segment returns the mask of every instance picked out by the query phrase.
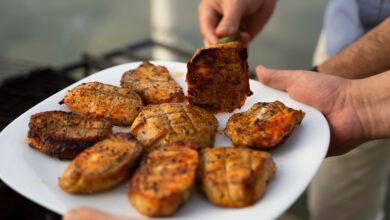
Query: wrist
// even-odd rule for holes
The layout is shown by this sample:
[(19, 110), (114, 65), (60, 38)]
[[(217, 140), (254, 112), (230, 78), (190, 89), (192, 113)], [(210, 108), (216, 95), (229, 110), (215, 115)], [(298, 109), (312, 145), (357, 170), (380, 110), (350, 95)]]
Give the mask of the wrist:
[(357, 121), (357, 123), (361, 129), (361, 133), (359, 134), (360, 138), (364, 141), (372, 139), (372, 133), (371, 135), (372, 127), (372, 119), (370, 120), (368, 112), (367, 114), (368, 108), (368, 103), (366, 102), (367, 98), (365, 93), (362, 91), (365, 91), (365, 83), (361, 80), (349, 80), (349, 99), (351, 103), (351, 107), (352, 107), (355, 114), (354, 117), (356, 117)]
[(376, 139), (389, 137), (390, 133), (390, 117), (388, 113), (390, 110), (390, 95), (383, 91), (390, 91), (383, 88), (383, 84), (387, 84), (386, 80), (383, 81), (380, 79), (373, 80), (375, 79), (371, 78), (367, 78), (359, 80), (351, 80), (350, 88), (352, 104), (355, 111), (363, 132), (362, 137), (365, 141)]

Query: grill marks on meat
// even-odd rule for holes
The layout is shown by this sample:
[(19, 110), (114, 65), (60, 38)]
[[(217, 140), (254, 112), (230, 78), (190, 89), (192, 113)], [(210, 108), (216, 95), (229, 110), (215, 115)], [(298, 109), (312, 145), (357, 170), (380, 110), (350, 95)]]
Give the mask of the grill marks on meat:
[(231, 43), (215, 45), (210, 47), (197, 50), (192, 59), (187, 64), (188, 72), (186, 78), (188, 86), (188, 100), (190, 104), (196, 105), (204, 108), (216, 113), (221, 112), (232, 112), (234, 109), (239, 108), (244, 104), (247, 96), (252, 94), (249, 87), (249, 77), (247, 59), (247, 49), (241, 47), (241, 44), (237, 42), (231, 42)]
[(30, 119), (29, 126), (28, 137), (30, 146), (37, 149), (46, 154), (61, 159), (73, 159), (78, 154), (98, 141), (103, 139), (112, 133), (112, 126), (109, 120), (101, 119), (92, 119), (69, 112), (57, 111), (49, 111), (47, 112), (43, 112), (32, 115)]
[(77, 113), (90, 116), (101, 117), (111, 120), (114, 125), (129, 126), (131, 124), (142, 108), (143, 104), (142, 100), (137, 93), (127, 88), (122, 88), (97, 82), (92, 82), (90, 83), (82, 84), (71, 90), (67, 93), (62, 102), (65, 103), (68, 108)]
[(216, 148), (207, 148), (201, 151), (198, 176), (203, 190), (206, 195), (211, 202), (217, 205), (229, 207), (242, 207), (252, 205), (262, 197), (264, 193), (267, 184), (273, 176), (276, 170), (276, 166), (268, 152), (256, 151), (245, 148), (221, 147)]
[(136, 69), (131, 70), (124, 73), (121, 79), (121, 86), (126, 88), (130, 88), (138, 93), (146, 104), (156, 104), (172, 102), (185, 102), (186, 98), (181, 87), (177, 83), (170, 75), (166, 67), (162, 66), (155, 66), (147, 61), (143, 61), (143, 63)]
[(178, 140), (186, 140), (192, 142), (197, 149), (214, 146), (215, 134), (218, 126), (218, 122), (214, 115), (207, 111), (201, 108), (183, 103), (165, 103), (158, 105), (149, 105), (144, 108), (142, 112), (138, 115), (130, 129), (130, 131), (145, 147), (147, 152), (160, 147), (167, 146)]
[(96, 144), (79, 154), (70, 164), (59, 179), (59, 184), (62, 189), (70, 193), (89, 193), (101, 191), (108, 189), (118, 184), (129, 176), (135, 168), (142, 154), (142, 145), (129, 134), (123, 133), (117, 133), (108, 138), (96, 143)]
[(173, 214), (183, 202), (189, 198), (194, 184), (196, 174), (196, 170), (198, 166), (198, 152), (194, 150), (190, 143), (186, 142), (176, 142), (170, 146), (161, 148), (153, 151), (148, 155), (146, 159), (132, 179), (129, 185), (129, 197), (130, 201), (136, 209), (144, 215), (153, 216), (169, 216)]
[(291, 134), (295, 126), (300, 124), (305, 114), (302, 110), (296, 110), (287, 107), (279, 101), (268, 103), (255, 103), (247, 112), (237, 113), (231, 116), (228, 121), (224, 132), (232, 141), (235, 146), (243, 146), (261, 149), (268, 149), (276, 146)]

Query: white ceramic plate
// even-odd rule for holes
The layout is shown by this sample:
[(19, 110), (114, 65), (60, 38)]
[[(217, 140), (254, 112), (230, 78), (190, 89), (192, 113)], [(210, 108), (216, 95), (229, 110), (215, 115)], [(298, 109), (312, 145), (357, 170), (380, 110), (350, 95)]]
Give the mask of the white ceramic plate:
[[(300, 126), (297, 126), (291, 136), (281, 145), (270, 151), (276, 163), (278, 169), (275, 176), (267, 187), (264, 197), (253, 206), (239, 209), (218, 207), (212, 204), (196, 189), (189, 200), (177, 212), (172, 218), (193, 219), (274, 219), (283, 213), (295, 201), (308, 185), (325, 157), (328, 147), (330, 136), (329, 129), (326, 119), (318, 110), (290, 99), (286, 93), (269, 88), (254, 80), (250, 80), (250, 88), (254, 94), (247, 99), (244, 106), (230, 114), (220, 114), (216, 115), (219, 122), (219, 129), (223, 129), (230, 115), (237, 112), (245, 111), (257, 102), (268, 102), (278, 100), (293, 108), (305, 111), (306, 115)], [(28, 124), (30, 116), (39, 112), (53, 110), (68, 110), (65, 106), (57, 104), (68, 91), (83, 82), (97, 81), (119, 86), (122, 74), (126, 71), (137, 67), (141, 62), (136, 62), (117, 66), (101, 71), (82, 80), (55, 94), (29, 110), (15, 120), (0, 133), (0, 176), (3, 181), (12, 188), (29, 199), (60, 214), (64, 214), (69, 209), (76, 206), (87, 206), (97, 208), (107, 212), (122, 216), (141, 218), (145, 218), (134, 209), (128, 200), (126, 182), (110, 190), (90, 195), (75, 195), (67, 194), (58, 187), (58, 178), (70, 162), (57, 160), (29, 147), (26, 143), (26, 138), (28, 130)], [(185, 82), (186, 64), (174, 62), (152, 62), (157, 65), (165, 65), (175, 79), (182, 87), (186, 94), (187, 86)], [(215, 146), (228, 146), (232, 143), (226, 136), (217, 134)], [(114, 131), (128, 131), (128, 128), (116, 127)]]

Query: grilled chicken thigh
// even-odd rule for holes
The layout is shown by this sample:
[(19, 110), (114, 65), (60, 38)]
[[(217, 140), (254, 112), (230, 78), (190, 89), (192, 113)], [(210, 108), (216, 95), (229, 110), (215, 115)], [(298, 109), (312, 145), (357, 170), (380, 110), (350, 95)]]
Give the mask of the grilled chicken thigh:
[(115, 125), (129, 126), (133, 121), (140, 111), (143, 105), (142, 100), (139, 95), (130, 89), (118, 87), (97, 82), (92, 82), (88, 83), (84, 83), (69, 91), (60, 103), (65, 103), (68, 108), (77, 113), (90, 116), (101, 117), (109, 119)]
[(260, 151), (255, 151), (248, 148), (218, 147), (216, 148), (207, 148), (201, 151), (200, 156), (198, 179), (201, 183), (201, 187), (208, 198), (211, 202), (217, 205), (229, 207), (242, 207), (252, 205), (261, 198), (264, 193), (267, 184), (273, 176), (276, 170), (276, 167), (269, 153)]
[(165, 147), (152, 151), (148, 156), (135, 175), (133, 176), (129, 185), (129, 197), (130, 201), (136, 209), (144, 215), (153, 216), (169, 216), (173, 214), (183, 202), (189, 198), (194, 184), (198, 162), (198, 152), (192, 148), (191, 144), (187, 142), (174, 142), (171, 146)]
[(183, 103), (165, 103), (163, 104), (146, 106), (134, 121), (129, 131), (145, 146), (146, 151), (150, 151), (154, 149), (168, 145), (179, 140), (187, 140), (193, 143), (196, 148), (199, 149), (213, 146), (215, 138), (215, 134), (218, 126), (218, 122), (214, 115), (201, 108)]
[(59, 180), (59, 184), (62, 189), (70, 193), (89, 193), (106, 190), (116, 185), (128, 177), (129, 177), (135, 167), (138, 163), (138, 160), (142, 154), (142, 145), (129, 134), (123, 133), (117, 133), (108, 138), (96, 143), (96, 144), (82, 152), (71, 162), (62, 175)]
[(147, 61), (143, 61), (143, 63), (136, 69), (130, 70), (124, 73), (121, 80), (121, 86), (126, 88), (130, 88), (138, 93), (146, 104), (157, 104), (171, 102), (185, 102), (186, 98), (181, 87), (177, 83), (170, 75), (166, 67), (162, 66), (155, 66)]
[(232, 43), (214, 45), (207, 48), (203, 48), (198, 50), (187, 64), (188, 71), (186, 79), (188, 86), (188, 99), (190, 104), (199, 106), (214, 112), (231, 112), (235, 109), (241, 107), (245, 102), (247, 95), (251, 95), (249, 84), (249, 77), (247, 59), (247, 49), (241, 47), (241, 44), (237, 42), (230, 42)]
[(234, 146), (243, 146), (261, 149), (266, 149), (274, 147), (280, 143), (291, 134), (295, 126), (301, 122), (305, 114), (303, 111), (289, 108), (279, 101), (268, 103), (255, 103), (248, 111), (234, 114), (230, 117), (224, 130), (225, 134), (230, 138)]
[(30, 146), (39, 150), (42, 152), (54, 157), (61, 159), (73, 159), (78, 154), (98, 141), (104, 139), (112, 133), (112, 126), (109, 120), (101, 119), (92, 119), (69, 112), (57, 111), (49, 111), (47, 112), (43, 112), (32, 115), (29, 122), (28, 141)]

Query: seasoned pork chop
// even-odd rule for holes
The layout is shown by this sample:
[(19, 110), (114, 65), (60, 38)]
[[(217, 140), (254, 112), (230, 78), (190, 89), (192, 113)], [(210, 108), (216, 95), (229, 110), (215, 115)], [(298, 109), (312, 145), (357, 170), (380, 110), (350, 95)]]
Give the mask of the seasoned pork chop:
[(301, 122), (305, 114), (303, 111), (289, 108), (279, 101), (268, 103), (255, 103), (247, 112), (237, 113), (231, 116), (228, 121), (225, 129), (225, 133), (231, 140), (235, 146), (244, 146), (253, 148), (264, 149), (275, 147), (291, 134), (295, 126)]
[(229, 207), (242, 207), (252, 205), (262, 197), (264, 193), (267, 184), (273, 176), (276, 170), (276, 167), (269, 153), (265, 152), (252, 150), (248, 148), (218, 147), (216, 148), (207, 148), (201, 151), (200, 156), (198, 179), (201, 183), (201, 187), (208, 198), (211, 202), (217, 205)]
[(245, 102), (247, 95), (251, 95), (249, 84), (249, 77), (247, 59), (247, 49), (241, 47), (241, 44), (237, 42), (230, 42), (232, 43), (214, 45), (210, 47), (197, 50), (192, 59), (188, 61), (187, 65), (188, 71), (186, 78), (188, 86), (188, 99), (190, 104), (196, 105), (204, 108), (216, 113), (219, 112), (231, 112), (235, 109), (241, 107)]
[(43, 112), (32, 115), (30, 119), (29, 126), (28, 137), (30, 146), (39, 150), (51, 156), (61, 159), (73, 159), (78, 154), (98, 141), (104, 139), (112, 133), (112, 126), (109, 120), (101, 119), (92, 119), (69, 112), (57, 111), (49, 111), (47, 112)]
[(129, 126), (133, 121), (140, 111), (143, 105), (142, 100), (137, 93), (127, 88), (122, 88), (97, 82), (91, 82), (89, 83), (84, 83), (69, 91), (66, 95), (61, 103), (65, 103), (68, 108), (77, 113), (90, 116), (101, 117), (109, 119), (115, 125)]
[(146, 106), (139, 115), (138, 115), (130, 129), (130, 131), (144, 146), (147, 152), (160, 147), (167, 146), (172, 143), (179, 140), (186, 140), (192, 142), (197, 149), (208, 147), (212, 147), (214, 143), (215, 135), (218, 125), (217, 119), (208, 111), (198, 107), (182, 103), (165, 103), (163, 104)]
[(146, 159), (132, 179), (129, 185), (129, 197), (130, 201), (136, 209), (144, 215), (153, 216), (170, 216), (178, 209), (180, 205), (188, 199), (191, 193), (194, 183), (196, 174), (196, 170), (198, 166), (198, 152), (192, 148), (191, 144), (187, 142), (175, 142), (170, 146), (161, 148), (153, 151), (148, 155)]
[(82, 152), (71, 162), (62, 175), (59, 180), (59, 186), (68, 193), (89, 193), (106, 190), (116, 185), (129, 176), (137, 165), (143, 149), (140, 143), (134, 139), (131, 134), (121, 133), (117, 133), (108, 138), (96, 143), (96, 144)]
[(146, 104), (157, 104), (171, 102), (185, 102), (186, 98), (181, 87), (177, 83), (170, 75), (166, 67), (162, 66), (155, 66), (147, 61), (143, 61), (143, 63), (136, 69), (130, 70), (124, 73), (121, 80), (121, 86), (126, 88), (130, 88), (138, 93)]

